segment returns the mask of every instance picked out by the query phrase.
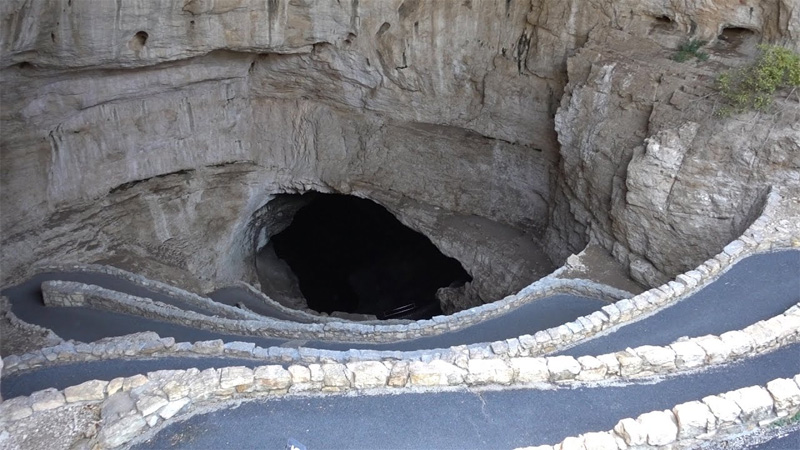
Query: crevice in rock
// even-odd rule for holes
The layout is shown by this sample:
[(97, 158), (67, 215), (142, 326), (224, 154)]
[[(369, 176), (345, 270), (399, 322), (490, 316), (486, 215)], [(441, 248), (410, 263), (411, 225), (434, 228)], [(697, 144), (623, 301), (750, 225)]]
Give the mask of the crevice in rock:
[(405, 20), (411, 15), (419, 8), (420, 4), (420, 0), (406, 0), (398, 7), (398, 13), (401, 20)]
[(391, 24), (387, 22), (384, 22), (379, 28), (377, 32), (376, 31), (376, 36), (379, 37), (386, 33), (390, 28)]
[(218, 168), (227, 168), (227, 167), (239, 165), (244, 164), (254, 164), (254, 161), (240, 160), (238, 161), (228, 161), (215, 164), (212, 164), (205, 167), (217, 169)]
[(195, 172), (195, 169), (184, 169), (176, 171), (157, 175), (153, 177), (123, 183), (109, 190), (108, 193), (109, 195), (128, 190), (138, 185), (152, 180), (161, 179), (176, 175), (189, 175)]
[(528, 70), (527, 65), (527, 58), (530, 47), (531, 41), (531, 36), (525, 31), (519, 38), (517, 42), (516, 49), (516, 55), (518, 74), (521, 75)]

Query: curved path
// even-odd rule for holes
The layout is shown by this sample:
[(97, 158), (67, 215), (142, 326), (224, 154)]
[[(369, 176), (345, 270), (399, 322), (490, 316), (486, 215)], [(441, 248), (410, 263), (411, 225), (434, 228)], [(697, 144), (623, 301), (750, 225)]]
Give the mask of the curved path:
[[(609, 430), (621, 417), (634, 417), (643, 412), (671, 407), (677, 403), (782, 377), (790, 377), (800, 372), (800, 345), (795, 345), (724, 368), (717, 368), (702, 373), (672, 377), (649, 386), (640, 382), (620, 386), (554, 390), (514, 390), (474, 392), (463, 391), (420, 395), (415, 394), (363, 397), (288, 398), (245, 404), (239, 408), (202, 415), (166, 428), (155, 440), (140, 448), (162, 448), (173, 442), (193, 448), (222, 447), (284, 446), (290, 436), (313, 448), (348, 447), (371, 448), (417, 448), (421, 446), (440, 448), (493, 448), (553, 442), (590, 430)], [(748, 257), (701, 291), (649, 317), (563, 352), (572, 355), (605, 353), (630, 346), (667, 344), (682, 336), (696, 336), (738, 329), (781, 313), (800, 300), (800, 251), (792, 250)], [(12, 301), (12, 311), (23, 320), (51, 328), (62, 337), (89, 341), (133, 332), (119, 327), (123, 322), (139, 331), (151, 330), (183, 341), (220, 338), (255, 342), (261, 346), (280, 345), (282, 340), (216, 334), (147, 319), (80, 308), (45, 308), (37, 296), (38, 284), (48, 276), (58, 279), (61, 274), (48, 274), (3, 291)], [(561, 295), (532, 302), (507, 314), (460, 331), (427, 338), (388, 344), (367, 344), (304, 342), (302, 346), (333, 349), (368, 348), (392, 350), (414, 350), (504, 339), (559, 325), (598, 308), (605, 302)], [(155, 360), (110, 360), (45, 368), (3, 379), (3, 396), (7, 398), (49, 386), (73, 385), (89, 378), (105, 379), (166, 368), (259, 365), (258, 361), (223, 358), (163, 358)], [(552, 321), (549, 312), (559, 310), (574, 300), (587, 302), (588, 311), (582, 311), (580, 302), (571, 312)], [(352, 435), (354, 427), (370, 431)], [(182, 441), (180, 437), (192, 436), (190, 441)], [(236, 442), (224, 441), (234, 435)]]
[(237, 408), (220, 410), (169, 425), (150, 441), (132, 447), (137, 449), (198, 448), (282, 448), (290, 437), (312, 449), (415, 449), (424, 448), (447, 449), (494, 449), (549, 444), (586, 432), (612, 429), (619, 420), (654, 410), (670, 409), (677, 404), (734, 389), (763, 384), (777, 377), (791, 377), (800, 370), (800, 345), (794, 345), (731, 366), (712, 369), (698, 374), (671, 377), (654, 384), (639, 383), (615, 386), (568, 388), (551, 390), (521, 389), (475, 392), (466, 391), (372, 396), (296, 397), (246, 403)]
[(609, 335), (598, 337), (575, 346), (561, 353), (573, 356), (604, 354), (645, 345), (668, 345), (683, 336), (696, 337), (708, 334), (719, 335), (727, 331), (742, 329), (758, 321), (770, 318), (782, 313), (793, 304), (800, 302), (800, 251), (790, 250), (767, 254), (754, 255), (738, 263), (710, 285), (684, 300), (667, 308), (648, 318), (625, 326)]
[[(303, 342), (211, 332), (150, 319), (80, 307), (44, 307), (40, 286), (43, 281), (55, 279), (97, 284), (133, 295), (148, 296), (149, 291), (112, 276), (81, 273), (49, 274), (36, 275), (26, 282), (2, 291), (10, 300), (13, 312), (22, 320), (51, 329), (62, 338), (88, 342), (111, 336), (119, 336), (142, 331), (154, 331), (163, 337), (172, 336), (178, 341), (193, 341), (215, 339), (249, 341), (263, 347), (287, 345), (333, 350), (363, 349), (407, 351), (442, 348), (459, 345), (505, 340), (563, 324), (601, 308), (606, 302), (569, 295), (556, 295), (531, 302), (498, 317), (490, 319), (458, 331), (411, 340), (383, 344), (310, 341)], [(624, 326), (612, 334), (594, 339), (569, 350), (565, 354), (599, 354), (644, 344), (665, 345), (682, 336), (698, 336), (742, 328), (759, 320), (775, 316), (800, 301), (800, 251), (789, 250), (751, 256), (740, 262), (712, 283), (690, 297), (638, 322)], [(161, 294), (152, 293), (152, 299), (179, 306), (179, 302)]]
[[(22, 283), (2, 290), (0, 294), (7, 296), (12, 304), (12, 311), (22, 319), (21, 315), (32, 317), (42, 313), (43, 304), (41, 300), (41, 284), (46, 281), (71, 281), (94, 285), (135, 296), (148, 298), (186, 310), (206, 314), (214, 314), (201, 307), (172, 297), (164, 293), (148, 288), (116, 275), (102, 273), (75, 271), (64, 271), (62, 272), (45, 272), (34, 276)], [(219, 289), (211, 294), (211, 298), (221, 303), (233, 306), (238, 302), (246, 301), (251, 306), (258, 302), (262, 305), (259, 313), (265, 316), (283, 320), (288, 318), (293, 319), (279, 309), (262, 301), (245, 289), (236, 287)]]
[[(103, 274), (77, 273), (46, 273), (38, 275), (23, 283), (6, 289), (0, 293), (9, 298), (12, 312), (21, 320), (50, 329), (64, 339), (90, 342), (107, 337), (118, 336), (144, 331), (155, 331), (162, 337), (172, 336), (178, 341), (192, 341), (216, 339), (253, 342), (262, 347), (279, 346), (286, 343), (288, 339), (246, 336), (205, 331), (161, 321), (123, 314), (97, 310), (86, 307), (48, 307), (44, 305), (40, 287), (42, 282), (52, 280), (76, 281), (100, 286), (137, 296), (147, 297), (185, 309), (205, 313), (199, 307), (184, 307), (185, 303), (162, 294), (153, 292), (112, 276)], [(593, 312), (608, 304), (604, 301), (569, 295), (555, 295), (532, 302), (514, 310), (512, 314), (508, 314), (485, 321), (460, 331), (390, 344), (345, 343), (314, 341), (303, 342), (304, 347), (334, 350), (362, 349), (399, 350), (414, 350), (451, 347), (450, 346), (502, 340), (557, 326)], [(292, 341), (295, 346), (301, 342)]]

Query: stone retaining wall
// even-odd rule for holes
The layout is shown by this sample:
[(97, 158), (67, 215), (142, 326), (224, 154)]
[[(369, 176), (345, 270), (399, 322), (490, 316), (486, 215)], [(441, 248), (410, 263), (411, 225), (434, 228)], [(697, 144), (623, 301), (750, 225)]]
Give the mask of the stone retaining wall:
[(0, 296), (0, 313), (5, 315), (11, 326), (25, 329), (30, 333), (40, 334), (45, 337), (45, 339), (52, 341), (64, 341), (51, 330), (35, 324), (31, 324), (21, 320), (16, 315), (11, 312), (11, 307), (10, 302), (6, 296)]
[(612, 430), (601, 432), (591, 432), (568, 438), (557, 444), (521, 448), (516, 450), (614, 450), (630, 448), (643, 449), (695, 449), (712, 439), (732, 437), (759, 427), (765, 427), (781, 419), (789, 420), (800, 412), (800, 374), (790, 378), (773, 379), (764, 386), (752, 386), (680, 404), (669, 410), (647, 412), (636, 418), (621, 419)]
[[(224, 315), (233, 314), (241, 314), (244, 310), (246, 315), (245, 319), (259, 319), (264, 317), (256, 313), (221, 303), (208, 298), (165, 283), (150, 279), (141, 275), (111, 266), (96, 264), (86, 264), (71, 263), (67, 264), (52, 264), (40, 265), (35, 268), (35, 273), (54, 272), (74, 272), (110, 275), (124, 280), (153, 292), (163, 294), (198, 307), (217, 312)], [(269, 306), (282, 312), (299, 318), (321, 322), (330, 321), (339, 321), (343, 319), (321, 315), (311, 310), (300, 310), (288, 308), (273, 300), (249, 284), (239, 280), (234, 286), (244, 289)]]
[[(149, 427), (155, 427), (179, 413), (188, 413), (205, 402), (304, 393), (332, 393), (386, 390), (402, 393), (404, 389), (449, 388), (470, 388), (488, 385), (519, 386), (565, 385), (628, 380), (696, 370), (765, 352), (800, 341), (800, 303), (778, 316), (754, 324), (742, 330), (678, 341), (668, 346), (643, 346), (614, 353), (594, 356), (514, 357), (492, 357), (471, 353), (467, 347), (452, 347), (447, 357), (426, 355), (417, 360), (359, 359), (364, 354), (357, 354), (349, 361), (328, 360), (323, 357), (313, 363), (296, 361), (286, 367), (274, 364), (249, 368), (241, 366), (212, 369), (167, 370), (107, 381), (93, 380), (63, 390), (49, 389), (3, 402), (0, 406), (3, 429), (40, 411), (76, 404), (100, 403), (103, 411), (116, 410), (114, 417), (103, 417), (98, 439), (103, 447), (112, 447), (124, 444)], [(155, 355), (168, 351), (174, 354), (184, 351), (170, 338), (161, 339), (153, 333), (143, 333), (128, 342), (140, 342), (140, 345), (120, 346), (121, 340), (101, 342), (90, 349), (90, 344), (67, 344), (43, 350), (43, 359), (69, 361), (69, 355), (102, 348), (116, 354), (141, 353)], [(252, 344), (207, 341), (193, 344), (185, 350), (202, 355), (255, 356), (261, 350), (270, 358), (273, 349), (259, 349)], [(8, 371), (19, 370), (19, 365), (32, 363), (11, 357), (4, 361)], [(127, 405), (126, 409), (106, 408), (109, 403)]]
[[(277, 337), (290, 339), (323, 340), (346, 342), (392, 342), (426, 337), (459, 330), (507, 312), (518, 305), (507, 304), (501, 308), (484, 309), (475, 308), (464, 314), (459, 314), (458, 320), (448, 320), (449, 316), (437, 316), (432, 319), (403, 324), (383, 325), (336, 321), (308, 324), (270, 318), (261, 316), (257, 319), (233, 319), (211, 316), (192, 311), (188, 311), (160, 302), (92, 285), (66, 281), (48, 281), (41, 284), (46, 306), (83, 306), (145, 317), (211, 331), (249, 336)], [(569, 280), (551, 279), (539, 284), (536, 291), (522, 296), (525, 303), (556, 294), (571, 294), (607, 298), (618, 292), (613, 289), (579, 280)]]
[[(536, 348), (523, 345), (527, 340), (523, 338), (497, 342), (458, 346), (437, 350), (422, 350), (409, 352), (360, 350), (336, 351), (307, 348), (259, 347), (252, 343), (235, 341), (226, 343), (221, 340), (176, 343), (172, 337), (161, 338), (153, 331), (115, 338), (108, 338), (90, 344), (68, 342), (20, 356), (13, 355), (6, 358), (4, 376), (52, 364), (130, 357), (145, 358), (167, 356), (193, 357), (226, 356), (283, 364), (342, 363), (365, 361), (378, 361), (386, 363), (442, 360), (449, 364), (458, 365), (470, 360), (501, 360), (510, 365), (516, 359), (548, 360), (530, 352)], [(642, 346), (613, 354), (599, 356), (600, 363), (593, 360), (576, 360), (580, 365), (608, 375), (626, 377), (639, 374), (667, 373), (673, 370), (723, 362), (754, 353), (761, 353), (797, 340), (800, 327), (800, 304), (793, 306), (781, 315), (751, 325), (742, 330), (729, 331), (718, 336), (705, 336), (679, 340), (666, 347)], [(562, 362), (571, 357), (555, 356)], [(588, 381), (589, 374), (583, 374), (583, 381)]]
[[(523, 337), (504, 341), (452, 347), (446, 349), (413, 351), (409, 352), (360, 350), (337, 351), (308, 348), (259, 347), (252, 343), (235, 341), (226, 343), (221, 340), (176, 343), (172, 337), (160, 338), (155, 332), (145, 332), (121, 337), (104, 339), (90, 344), (67, 342), (20, 356), (13, 355), (6, 358), (3, 376), (48, 365), (118, 358), (190, 357), (226, 356), (282, 364), (321, 364), (375, 361), (386, 363), (440, 360), (452, 365), (462, 365), (471, 360), (499, 360), (514, 367), (533, 359), (548, 361), (535, 353), (536, 347), (522, 345), (535, 343)], [(728, 361), (751, 354), (769, 351), (781, 345), (797, 341), (800, 328), (800, 304), (791, 307), (784, 313), (768, 320), (758, 322), (742, 330), (730, 331), (718, 336), (706, 336), (679, 340), (666, 347), (643, 346), (608, 355), (577, 358), (556, 356), (558, 362), (572, 360), (567, 365), (588, 371), (576, 378), (580, 381), (594, 381), (588, 373), (603, 374), (599, 379), (614, 377), (644, 376)]]
[(110, 266), (91, 264), (49, 264), (36, 267), (36, 273), (57, 272), (74, 272), (109, 275), (125, 280), (137, 286), (159, 294), (165, 295), (179, 301), (225, 317), (237, 317), (243, 319), (258, 319), (263, 317), (253, 312), (224, 304), (179, 288), (120, 269)]

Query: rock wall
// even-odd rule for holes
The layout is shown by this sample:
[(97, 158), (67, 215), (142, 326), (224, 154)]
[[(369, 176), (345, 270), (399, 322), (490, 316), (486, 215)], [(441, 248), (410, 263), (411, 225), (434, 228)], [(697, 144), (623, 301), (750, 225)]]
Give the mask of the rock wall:
[[(711, 39), (728, 26), (753, 30), (760, 39), (799, 48), (800, 12), (793, 1), (586, 2), (535, 0), (514, 2), (393, 0), (308, 2), (225, 0), (86, 2), (11, 0), (0, 4), (0, 121), (0, 188), (2, 192), (2, 285), (29, 272), (34, 261), (115, 259), (162, 280), (173, 266), (180, 285), (207, 287), (213, 282), (252, 278), (250, 217), (276, 193), (315, 189), (367, 196), (384, 204), (409, 224), (424, 228), (423, 211), (437, 207), (454, 216), (473, 214), (521, 230), (536, 246), (544, 235), (549, 255), (556, 261), (581, 248), (592, 236), (651, 280), (704, 258), (685, 251), (695, 244), (707, 255), (745, 223), (748, 210), (765, 185), (792, 177), (796, 170), (796, 132), (789, 116), (765, 128), (763, 118), (754, 119), (751, 133), (734, 120), (705, 124), (691, 113), (702, 88), (678, 89), (687, 78), (703, 75), (682, 65), (670, 71), (646, 69), (654, 54), (627, 55), (623, 49), (635, 42), (664, 56), (689, 35)], [(672, 168), (679, 200), (654, 194), (627, 172), (646, 174), (659, 148), (672, 148)], [(768, 145), (729, 156), (729, 148), (743, 148), (738, 139), (754, 142), (766, 132)], [(694, 153), (718, 161), (715, 165), (695, 163)], [(684, 119), (699, 124), (680, 132)], [(685, 239), (685, 246), (670, 247), (675, 238)], [(728, 177), (706, 175), (729, 171)]]
[(797, 186), (800, 179), (800, 108), (796, 99), (778, 96), (773, 113), (747, 113), (728, 118), (714, 117), (720, 102), (712, 88), (716, 73), (724, 68), (719, 62), (679, 64), (670, 59), (672, 54), (651, 41), (631, 41), (629, 35), (618, 31), (597, 32), (582, 50), (569, 60), (569, 83), (555, 122), (561, 144), (561, 175), (559, 188), (568, 200), (554, 213), (551, 234), (560, 234), (565, 241), (578, 240), (560, 221), (563, 213), (581, 223), (576, 232), (590, 235), (630, 266), (633, 277), (652, 286), (695, 265), (697, 261), (717, 252), (752, 221), (770, 185)]
[[(83, 6), (6, 4), (5, 17), (15, 31), (3, 40), (3, 102), (20, 108), (3, 110), (4, 127), (15, 131), (3, 137), (4, 240), (5, 279), (24, 273), (30, 261), (68, 259), (87, 261), (102, 258), (129, 266), (142, 257), (176, 266), (209, 281), (253, 280), (249, 217), (275, 193), (313, 190), (359, 194), (383, 203), (411, 226), (432, 228), (430, 209), (442, 209), (452, 216), (478, 215), (520, 229), (534, 247), (546, 226), (550, 184), (556, 161), (550, 112), (542, 116), (539, 132), (548, 134), (549, 152), (533, 145), (530, 132), (522, 143), (482, 135), (467, 123), (495, 124), (479, 101), (485, 95), (463, 77), (482, 78), (490, 71), (494, 53), (473, 51), (484, 44), (475, 42), (455, 53), (465, 35), (490, 32), (490, 25), (476, 20), (489, 6), (435, 12), (433, 5), (387, 9), (388, 4), (305, 6), (274, 2), (219, 9), (214, 3), (174, 11), (172, 1), (161, 4), (121, 4), (113, 24), (100, 18), (109, 11), (82, 11)], [(64, 58), (63, 43), (42, 30), (55, 14), (58, 24), (71, 20), (71, 40), (93, 39), (93, 46), (76, 48), (75, 58)], [(388, 59), (397, 40), (416, 48), (411, 66), (419, 87), (410, 86)], [(528, 274), (530, 267), (481, 259), (473, 249), (450, 245), (453, 257), (464, 253), (475, 269), (496, 267), (495, 272)], [(525, 22), (524, 10), (491, 12), (516, 16), (515, 22), (492, 47), (514, 44), (510, 34)], [(507, 125), (511, 131), (528, 128), (529, 116), (497, 106), (515, 122)], [(141, 36), (140, 30), (148, 36), (137, 51), (117, 43)], [(174, 30), (187, 27), (208, 39), (192, 39)], [(76, 22), (87, 23), (100, 23), (90, 38)], [(139, 263), (136, 268), (157, 277), (163, 266), (153, 269)], [(465, 29), (455, 35), (449, 32), (453, 16)], [(526, 277), (511, 281), (513, 291), (534, 280)], [(525, 100), (515, 108), (539, 108), (541, 101)], [(484, 295), (501, 298), (508, 283)], [(482, 58), (478, 65), (464, 64), (473, 52)], [(448, 247), (446, 236), (431, 236), (440, 247)], [(451, 72), (455, 64), (471, 73), (462, 76)], [(265, 20), (270, 27), (244, 25)], [(401, 22), (388, 32), (386, 21)], [(410, 36), (388, 39), (403, 30)], [(379, 30), (385, 38), (372, 38)]]

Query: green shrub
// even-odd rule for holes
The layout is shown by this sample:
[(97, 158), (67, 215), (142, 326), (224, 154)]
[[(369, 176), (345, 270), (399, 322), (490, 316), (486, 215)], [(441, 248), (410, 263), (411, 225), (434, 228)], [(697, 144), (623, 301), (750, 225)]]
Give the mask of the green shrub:
[(781, 427), (793, 425), (800, 422), (800, 412), (797, 412), (794, 416), (782, 418), (772, 423), (772, 427)]
[(727, 115), (752, 109), (760, 111), (767, 111), (773, 103), (774, 94), (778, 89), (787, 88), (797, 88), (800, 84), (800, 55), (780, 46), (762, 45), (759, 48), (759, 55), (754, 63), (745, 67), (728, 71), (720, 75), (716, 81), (717, 88), (726, 104), (719, 112), (720, 115)]
[(673, 56), (673, 60), (680, 62), (684, 62), (692, 58), (696, 58), (702, 61), (708, 60), (709, 55), (706, 53), (699, 50), (708, 42), (700, 40), (693, 39), (683, 44), (678, 48), (678, 52)]

